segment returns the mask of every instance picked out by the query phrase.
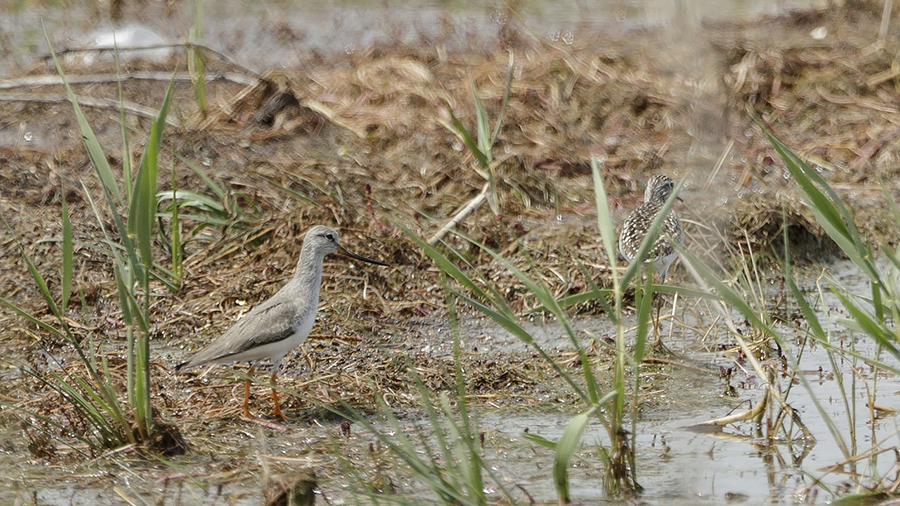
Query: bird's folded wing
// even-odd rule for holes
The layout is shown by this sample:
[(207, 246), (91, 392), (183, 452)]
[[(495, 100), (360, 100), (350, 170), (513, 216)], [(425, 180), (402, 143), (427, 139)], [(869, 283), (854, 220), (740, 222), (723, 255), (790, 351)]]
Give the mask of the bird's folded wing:
[(262, 305), (255, 308), (240, 320), (209, 346), (200, 351), (189, 360), (188, 364), (192, 366), (210, 362), (223, 360), (245, 352), (250, 349), (284, 340), (294, 333), (294, 324), (296, 309), (295, 305), (285, 300), (271, 299)]

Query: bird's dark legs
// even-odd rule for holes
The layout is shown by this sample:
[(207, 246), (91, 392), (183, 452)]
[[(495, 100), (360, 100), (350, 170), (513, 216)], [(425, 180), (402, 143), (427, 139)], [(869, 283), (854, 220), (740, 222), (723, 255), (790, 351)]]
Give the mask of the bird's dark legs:
[[(654, 338), (653, 347), (655, 351), (665, 354), (671, 354), (672, 352), (667, 348), (663, 342), (661, 332), (660, 317), (661, 307), (664, 300), (662, 293), (658, 292), (653, 293), (655, 309), (655, 316), (653, 324), (654, 332)], [(669, 266), (665, 266), (660, 275), (660, 285), (665, 283), (666, 272)]]

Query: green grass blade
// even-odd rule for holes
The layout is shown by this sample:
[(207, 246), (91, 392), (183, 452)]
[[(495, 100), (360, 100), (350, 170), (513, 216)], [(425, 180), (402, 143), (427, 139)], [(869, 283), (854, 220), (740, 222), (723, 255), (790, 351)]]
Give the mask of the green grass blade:
[(141, 263), (138, 258), (137, 251), (134, 246), (134, 242), (120, 214), (117, 210), (113, 199), (109, 191), (104, 187), (103, 193), (107, 202), (108, 208), (119, 235), (118, 238), (121, 244), (115, 243), (109, 236), (104, 225), (105, 220), (92, 197), (88, 188), (82, 182), (84, 193), (90, 204), (93, 212), (101, 228), (104, 232), (105, 239), (104, 243), (110, 246), (110, 253), (114, 255), (114, 264), (123, 260), (117, 256), (117, 251), (120, 250), (127, 256), (130, 268), (133, 269), (135, 276), (139, 279), (143, 279), (143, 269)]
[(537, 434), (528, 432), (530, 433), (523, 433), (524, 438), (539, 445), (554, 451), (556, 450), (558, 443)]
[(638, 311), (637, 318), (637, 328), (635, 334), (635, 341), (632, 352), (632, 356), (635, 368), (634, 375), (636, 381), (639, 377), (637, 369), (642, 361), (645, 352), (647, 339), (649, 332), (654, 296), (652, 278), (651, 272), (642, 286), (635, 293)]
[(487, 158), (488, 166), (492, 158), (491, 153), (490, 130), (489, 121), (486, 112), (480, 99), (476, 85), (472, 82), (472, 91), (476, 112), (476, 127), (477, 145), (479, 149)]
[(894, 335), (884, 322), (871, 315), (860, 306), (854, 303), (838, 289), (832, 285), (832, 291), (838, 298), (853, 318), (853, 320), (862, 330), (896, 358), (900, 359), (900, 349), (897, 348), (893, 340)]
[[(176, 273), (170, 271), (165, 267), (154, 261), (151, 274), (154, 279), (165, 285), (168, 290), (173, 292), (177, 292), (180, 285), (173, 283), (172, 280), (177, 278)], [(180, 232), (178, 236), (181, 236)], [(183, 269), (183, 264), (181, 268)]]
[(893, 250), (889, 244), (882, 244), (880, 249), (885, 256), (891, 263), (893, 265), (893, 269), (900, 272), (900, 246)]
[[(476, 128), (477, 142), (479, 150), (485, 157), (487, 164), (484, 166), (487, 177), (489, 188), (487, 199), (490, 208), (495, 215), (500, 213), (496, 187), (496, 177), (494, 169), (491, 165), (493, 159), (492, 148), (493, 140), (490, 136), (490, 127), (486, 112), (478, 94), (477, 88), (473, 81), (472, 89), (476, 111)], [(499, 129), (500, 123), (497, 124)]]
[(780, 156), (799, 187), (799, 192), (818, 222), (846, 255), (874, 281), (879, 280), (879, 274), (867, 253), (867, 249), (849, 211), (837, 194), (819, 174), (782, 143), (756, 118), (765, 135)]
[[(564, 308), (590, 301), (597, 300), (602, 300), (615, 293), (612, 289), (602, 289), (598, 288), (596, 289), (562, 297), (555, 301), (560, 307)], [(538, 313), (550, 310), (545, 305), (541, 304), (527, 310), (528, 313)]]
[[(783, 239), (785, 243), (784, 254), (784, 259), (782, 267), (785, 280), (790, 292), (805, 318), (809, 331), (813, 338), (823, 345), (826, 349), (830, 360), (834, 367), (833, 355), (834, 351), (829, 342), (828, 336), (823, 328), (817, 315), (797, 285), (790, 266), (790, 245), (787, 226), (783, 226)], [(830, 416), (822, 402), (813, 394), (814, 390), (804, 373), (797, 376), (802, 386), (810, 393), (810, 398), (837, 445), (845, 456), (849, 455), (848, 449), (843, 436)], [(840, 371), (835, 369), (836, 377), (840, 384)], [(786, 224), (786, 212), (783, 211), (783, 220)], [(795, 359), (794, 370), (798, 369)]]
[[(168, 110), (174, 90), (175, 78), (173, 74), (158, 115), (151, 126), (151, 131), (139, 165), (133, 199), (127, 222), (129, 235), (136, 240), (140, 254), (141, 269), (137, 279), (143, 291), (142, 305), (138, 305), (133, 291), (129, 290), (125, 294), (120, 288), (120, 300), (123, 305), (134, 304), (134, 313), (142, 330), (135, 334), (129, 327), (129, 343), (133, 353), (129, 365), (133, 367), (129, 375), (131, 382), (130, 399), (135, 412), (137, 428), (144, 440), (152, 433), (153, 419), (150, 391), (149, 311), (150, 303), (150, 272), (153, 265), (153, 252), (154, 227), (158, 206), (156, 197), (158, 186), (159, 153)], [(130, 269), (135, 269), (136, 265), (132, 264)], [(134, 286), (122, 284), (127, 288)]]
[[(426, 462), (419, 457), (419, 453), (406, 434), (400, 422), (392, 412), (380, 395), (376, 395), (376, 401), (379, 411), (383, 413), (393, 431), (393, 435), (389, 436), (378, 430), (368, 419), (343, 401), (341, 403), (346, 413), (341, 413), (341, 415), (353, 420), (367, 430), (381, 443), (413, 470), (414, 474), (420, 479), (436, 494), (449, 504), (467, 504), (465, 495), (459, 490), (448, 483), (438, 468), (431, 467), (434, 462)], [(329, 405), (321, 405), (326, 409), (330, 409)]]
[[(486, 301), (496, 302), (496, 298), (492, 297), (482, 289), (467, 275), (448, 258), (435, 248), (424, 241), (403, 225), (397, 225), (404, 233), (421, 247), (426, 254), (436, 262), (441, 271), (446, 273), (470, 290), (478, 297)], [(514, 318), (514, 314), (508, 306), (504, 304), (499, 308), (503, 314), (509, 318)]]
[(526, 344), (535, 349), (539, 354), (572, 389), (574, 393), (580, 397), (586, 402), (591, 402), (591, 398), (574, 380), (571, 375), (536, 342), (531, 334), (517, 323), (515, 318), (509, 318), (505, 315), (478, 301), (458, 291), (454, 290), (454, 294), (466, 303), (492, 320)]
[(601, 240), (608, 261), (613, 273), (614, 279), (617, 277), (617, 240), (611, 215), (608, 200), (599, 167), (595, 158), (591, 158), (590, 163), (594, 189), (596, 209), (598, 214), (597, 219), (600, 232)]
[(456, 129), (457, 133), (472, 153), (481, 167), (486, 170), (490, 170), (490, 161), (487, 155), (480, 149), (478, 144), (474, 141), (465, 127), (448, 106), (448, 110), (451, 116), (452, 123)]
[[(77, 433), (71, 433), (68, 428), (52, 419), (39, 413), (26, 408), (18, 404), (12, 403), (0, 398), (0, 405), (34, 419), (38, 420), (47, 426), (56, 429), (59, 434), (68, 434), (81, 444), (81, 446), (91, 448), (93, 441)], [(90, 455), (76, 445), (69, 445), (70, 449), (83, 458), (87, 459)], [(57, 437), (57, 434), (48, 434), (52, 437)]]
[[(151, 131), (139, 166), (133, 200), (128, 219), (128, 232), (130, 236), (135, 238), (141, 253), (140, 257), (143, 267), (149, 271), (152, 261), (153, 226), (157, 208), (156, 194), (157, 190), (158, 156), (167, 114), (175, 83), (174, 73), (158, 115), (151, 127)], [(147, 279), (146, 274), (142, 278)]]
[[(870, 290), (872, 294), (871, 304), (875, 312), (875, 319), (882, 322), (885, 320), (884, 315), (884, 307), (882, 294), (883, 290), (880, 277), (870, 279)], [(874, 258), (874, 253), (871, 248), (871, 244), (867, 244), (867, 258)]]
[(569, 488), (568, 470), (570, 463), (580, 444), (582, 435), (586, 427), (590, 417), (597, 408), (593, 407), (586, 412), (575, 416), (567, 425), (559, 442), (557, 443), (553, 469), (553, 476), (560, 504), (567, 504), (571, 503)]
[[(96, 394), (85, 382), (76, 377), (75, 379), (77, 386), (67, 383), (62, 377), (55, 373), (50, 374), (55, 379), (54, 383), (70, 402), (75, 407), (83, 414), (86, 420), (90, 421), (92, 425), (102, 433), (107, 434), (114, 432), (113, 426), (109, 422), (103, 415), (103, 411), (91, 401), (90, 396)], [(88, 394), (89, 397), (84, 397), (83, 392)], [(107, 435), (103, 439), (110, 439)]]
[(61, 282), (61, 307), (64, 312), (68, 306), (74, 272), (74, 250), (70, 216), (68, 210), (67, 200), (65, 194), (65, 187), (62, 191), (62, 256), (61, 260), (62, 264), (60, 276)]
[(447, 285), (446, 276), (442, 276), (442, 282), (446, 296), (446, 301), (453, 340), (454, 370), (456, 378), (457, 394), (457, 401), (456, 405), (462, 425), (458, 428), (453, 420), (453, 412), (450, 408), (446, 395), (441, 398), (443, 408), (452, 429), (460, 435), (456, 439), (458, 448), (457, 457), (459, 465), (463, 467), (462, 473), (465, 477), (465, 483), (479, 505), (483, 506), (487, 504), (487, 498), (484, 489), (481, 460), (477, 447), (477, 424), (474, 413), (469, 412), (466, 397), (466, 378), (462, 365), (462, 353), (457, 316), (452, 298), (452, 293)]
[(486, 246), (470, 239), (465, 238), (490, 255), (508, 271), (513, 274), (538, 301), (552, 312), (562, 326), (574, 349), (579, 355), (590, 404), (596, 404), (599, 399), (599, 393), (597, 389), (597, 383), (591, 367), (591, 362), (588, 358), (582, 345), (577, 336), (566, 311), (559, 305), (548, 288), (541, 283), (536, 282), (530, 278), (510, 261)]
[[(593, 280), (592, 275), (579, 259), (574, 258), (584, 278), (588, 283), (589, 289), (588, 293), (593, 294), (593, 299), (597, 301), (614, 326), (619, 328), (621, 312), (614, 310), (608, 297), (612, 296), (613, 304), (617, 304), (617, 306), (621, 306), (621, 294), (614, 289), (601, 289)], [(566, 307), (565, 296), (557, 301), (561, 307)], [(613, 274), (613, 279), (615, 279), (616, 274)]]
[(156, 197), (159, 202), (172, 201), (178, 201), (181, 208), (189, 207), (194, 208), (215, 214), (225, 216), (227, 212), (224, 205), (207, 196), (187, 190), (177, 190), (177, 197), (174, 191), (162, 191), (158, 192)]
[[(171, 173), (172, 195), (171, 218), (170, 246), (172, 270), (171, 277), (180, 285), (183, 274), (183, 249), (181, 235), (181, 224), (179, 218), (179, 210), (180, 206), (178, 202), (177, 185), (176, 173), (173, 166)], [(158, 193), (156, 198), (159, 199)]]
[(677, 247), (679, 252), (685, 260), (691, 264), (698, 272), (702, 278), (712, 286), (716, 294), (730, 304), (753, 325), (766, 334), (772, 336), (778, 335), (769, 321), (763, 319), (758, 312), (754, 310), (742, 296), (720, 279), (721, 278), (702, 262), (692, 253), (688, 250), (682, 247)]
[(881, 188), (885, 199), (894, 217), (896, 223), (900, 223), (900, 208), (893, 197), (891, 190), (889, 188), (879, 176), (879, 185)]
[(479, 439), (478, 435), (467, 431), (465, 418), (461, 415), (459, 424), (453, 419), (454, 411), (446, 395), (442, 399), (442, 408), (448, 421), (449, 432), (455, 439), (454, 445), (456, 460), (454, 464), (455, 472), (461, 479), (461, 487), (466, 491), (470, 501), (478, 506), (487, 506), (488, 498), (485, 492), (484, 475), (485, 467), (480, 455)]
[(151, 401), (150, 360), (149, 337), (146, 332), (142, 332), (138, 335), (135, 358), (135, 379), (134, 383), (135, 393), (134, 407), (137, 426), (143, 440), (146, 440), (153, 431), (153, 411)]
[[(428, 460), (428, 467), (440, 474), (440, 461), (447, 463), (453, 462), (453, 456), (451, 450), (451, 443), (446, 438), (436, 409), (431, 401), (430, 393), (419, 375), (409, 363), (408, 371), (413, 377), (419, 392), (420, 405), (424, 408), (429, 425), (432, 429), (432, 431), (437, 447), (441, 452), (439, 457), (433, 452), (432, 445), (427, 439), (425, 434), (420, 430), (415, 430), (420, 443)], [(415, 450), (410, 446), (409, 450)]]
[[(122, 167), (123, 171), (123, 179), (125, 183), (126, 199), (126, 203), (132, 202), (132, 169), (130, 145), (128, 130), (128, 124), (126, 120), (125, 107), (125, 99), (122, 86), (122, 79), (117, 79), (117, 88), (119, 103), (119, 121), (123, 145)], [(114, 54), (116, 73), (117, 76), (122, 76), (119, 55), (117, 44), (114, 36), (114, 43), (116, 47)]]
[[(170, 149), (166, 150), (173, 156), (193, 171), (204, 183), (209, 190), (213, 192), (220, 201), (224, 202), (227, 196), (227, 191), (221, 185), (217, 183), (211, 178), (199, 167), (196, 164)], [(312, 200), (310, 203), (314, 203)]]
[[(562, 325), (574, 348), (580, 355), (583, 373), (587, 387), (587, 395), (586, 400), (590, 403), (595, 403), (599, 396), (590, 361), (586, 355), (583, 347), (577, 337), (566, 312), (561, 308), (547, 288), (533, 281), (505, 258), (483, 245), (461, 234), (457, 234), (489, 254), (522, 282), (530, 293), (537, 298), (539, 302), (553, 312)], [(530, 335), (515, 323), (516, 316), (501, 297), (490, 297), (482, 290), (464, 273), (435, 249), (401, 226), (404, 231), (416, 242), (438, 263), (440, 268), (479, 296), (499, 307), (495, 310), (482, 303), (477, 302), (462, 294), (458, 295), (511, 332), (528, 344), (539, 348)], [(583, 391), (572, 382), (573, 388), (583, 396)]]
[(24, 261), (38, 289), (52, 313), (60, 323), (63, 329), (67, 329), (65, 320), (49, 290), (48, 285), (23, 247), (18, 241), (16, 233), (6, 218), (4, 214), (0, 213), (0, 218), (11, 236), (15, 238), (16, 247)]
[(20, 245), (20, 252), (25, 262), (34, 282), (51, 312), (65, 329), (66, 324), (64, 316), (60, 310), (53, 297), (45, 280), (30, 257), (25, 252)]
[[(853, 239), (858, 239), (860, 235), (853, 222), (851, 214), (836, 193), (818, 173), (778, 139), (774, 135), (765, 125), (755, 118), (768, 139), (780, 156), (795, 179), (801, 186), (804, 194), (812, 198), (813, 206), (828, 215), (828, 221), (833, 223), (836, 227), (845, 231), (848, 238)], [(821, 191), (817, 187), (823, 188), (828, 197)]]
[(69, 99), (72, 104), (83, 140), (86, 149), (91, 163), (104, 185), (113, 196), (118, 204), (122, 204), (122, 197), (111, 168), (100, 144), (82, 111), (75, 95), (68, 82), (64, 71), (58, 60), (48, 36), (45, 30), (44, 35), (52, 57), (65, 88)]
[(56, 337), (65, 339), (66, 335), (63, 331), (41, 320), (30, 313), (4, 298), (0, 297), (0, 304), (1, 304), (29, 322)]
[(114, 266), (114, 275), (119, 296), (120, 310), (122, 311), (123, 321), (126, 326), (132, 326), (135, 320), (136, 302), (131, 292), (131, 281), (126, 271), (118, 266)]
[[(232, 224), (232, 221), (228, 219), (222, 219), (216, 218), (206, 215), (192, 214), (179, 212), (178, 215), (182, 221), (189, 220), (197, 222), (197, 225), (201, 227), (224, 227)], [(169, 219), (173, 216), (171, 210), (167, 213), (159, 213), (155, 216), (158, 218), (165, 218)]]
[[(23, 310), (8, 300), (0, 299), (1, 303), (36, 325), (59, 337), (66, 339), (78, 353), (80, 359), (85, 363), (92, 375), (96, 376), (96, 371), (92, 368), (79, 343), (71, 333), (64, 314), (56, 304), (43, 277), (37, 269), (33, 261), (26, 253), (23, 247), (16, 240), (16, 245), (26, 264), (38, 289), (44, 298), (52, 314), (56, 317), (59, 327), (55, 327), (45, 323), (33, 315)], [(15, 233), (4, 215), (0, 212), (0, 219), (15, 238)]]
[(825, 339), (826, 334), (819, 320), (818, 316), (812, 308), (793, 278), (792, 274), (786, 268), (785, 273), (786, 283), (805, 320), (812, 335), (817, 339)]
[(205, 66), (203, 58), (203, 49), (197, 45), (203, 41), (203, 0), (193, 0), (192, 5), (192, 24), (190, 30), (190, 40), (193, 44), (189, 50), (188, 69), (194, 89), (195, 95), (200, 112), (205, 118), (206, 110)]
[(113, 406), (118, 404), (111, 403), (108, 401), (116, 401), (115, 391), (111, 397), (108, 383), (103, 383), (99, 385), (91, 385), (82, 378), (75, 376), (71, 377), (76, 386), (77, 384), (77, 389), (72, 385), (66, 382), (59, 376), (55, 374), (57, 382), (62, 388), (66, 389), (69, 395), (75, 397), (77, 403), (84, 411), (88, 411), (93, 419), (96, 419), (98, 424), (108, 428), (113, 426), (109, 422), (104, 415), (104, 413), (110, 414), (112, 419), (117, 422), (121, 422), (120, 418), (116, 416), (117, 412)]

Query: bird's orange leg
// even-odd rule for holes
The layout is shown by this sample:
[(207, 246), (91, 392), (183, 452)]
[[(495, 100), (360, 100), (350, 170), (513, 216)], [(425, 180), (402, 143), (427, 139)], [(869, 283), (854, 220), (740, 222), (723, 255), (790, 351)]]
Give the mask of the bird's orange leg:
[(283, 419), (287, 418), (280, 409), (280, 405), (278, 396), (277, 391), (274, 386), (276, 382), (276, 374), (277, 373), (273, 372), (271, 379), (273, 387), (272, 388), (272, 395), (274, 403), (273, 415)]

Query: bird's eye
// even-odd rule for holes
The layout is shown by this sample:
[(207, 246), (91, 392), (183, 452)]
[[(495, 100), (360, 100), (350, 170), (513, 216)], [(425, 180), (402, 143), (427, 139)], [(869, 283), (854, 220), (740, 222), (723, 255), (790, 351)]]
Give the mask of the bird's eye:
[(334, 242), (335, 240), (334, 234), (329, 233), (324, 236), (329, 240), (329, 241)]

